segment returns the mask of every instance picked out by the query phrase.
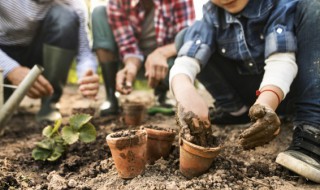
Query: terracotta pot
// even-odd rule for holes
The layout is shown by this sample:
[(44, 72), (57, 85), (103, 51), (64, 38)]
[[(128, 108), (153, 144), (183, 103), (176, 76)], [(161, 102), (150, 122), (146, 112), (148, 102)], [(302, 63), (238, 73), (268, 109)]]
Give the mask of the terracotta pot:
[(119, 176), (124, 179), (130, 179), (144, 173), (146, 162), (147, 137), (146, 131), (142, 130), (129, 130), (127, 131), (122, 131), (109, 134), (106, 138), (108, 146), (109, 145), (114, 162)]
[(123, 110), (124, 122), (128, 125), (135, 125), (133, 126), (139, 125), (141, 124), (144, 118), (145, 112), (145, 105), (141, 103), (127, 103), (123, 105)]
[(199, 176), (207, 171), (210, 167), (212, 163), (214, 158), (220, 153), (221, 147), (206, 148), (206, 147), (199, 146), (189, 142), (182, 138), (180, 138), (180, 172), (186, 177), (190, 179), (194, 177), (195, 177)]
[(150, 164), (154, 164), (155, 161), (162, 157), (166, 159), (169, 155), (172, 147), (172, 144), (175, 138), (176, 133), (173, 131), (167, 130), (164, 128), (152, 129), (154, 128), (143, 127), (144, 131), (145, 129), (147, 133), (147, 162)]

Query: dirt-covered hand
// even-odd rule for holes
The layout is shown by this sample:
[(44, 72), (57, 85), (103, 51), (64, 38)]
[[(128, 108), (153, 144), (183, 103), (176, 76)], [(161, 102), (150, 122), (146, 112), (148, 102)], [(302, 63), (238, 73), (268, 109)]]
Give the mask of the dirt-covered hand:
[(246, 149), (254, 148), (254, 147), (263, 145), (271, 141), (272, 140), (279, 134), (280, 130), (280, 120), (275, 112), (270, 108), (259, 104), (256, 104), (251, 107), (249, 111), (249, 115), (253, 123), (250, 127), (240, 134), (240, 144)]
[(186, 140), (193, 143), (203, 146), (207, 146), (207, 143), (211, 141), (212, 135), (212, 131), (211, 126), (209, 121), (204, 121), (199, 119), (199, 117), (192, 112), (190, 111), (186, 112), (181, 104), (178, 101), (177, 105), (176, 118), (177, 123), (180, 128), (180, 135)]

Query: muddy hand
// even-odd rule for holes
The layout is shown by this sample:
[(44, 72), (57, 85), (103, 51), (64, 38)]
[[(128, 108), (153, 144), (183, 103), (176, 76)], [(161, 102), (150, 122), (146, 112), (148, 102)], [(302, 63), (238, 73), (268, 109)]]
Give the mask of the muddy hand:
[(258, 104), (256, 104), (251, 107), (249, 111), (249, 115), (252, 121), (254, 122), (253, 125), (240, 134), (240, 144), (246, 149), (254, 148), (254, 147), (263, 145), (271, 141), (272, 140), (279, 134), (280, 130), (280, 121), (277, 115), (272, 109), (262, 105)]
[(180, 128), (180, 133), (184, 139), (185, 139), (190, 142), (192, 142), (198, 144), (202, 146), (206, 146), (207, 144), (207, 137), (212, 135), (210, 134), (212, 134), (210, 123), (200, 120), (197, 115), (196, 115), (191, 111), (186, 112), (183, 107), (180, 103), (177, 103), (176, 119), (177, 123)]

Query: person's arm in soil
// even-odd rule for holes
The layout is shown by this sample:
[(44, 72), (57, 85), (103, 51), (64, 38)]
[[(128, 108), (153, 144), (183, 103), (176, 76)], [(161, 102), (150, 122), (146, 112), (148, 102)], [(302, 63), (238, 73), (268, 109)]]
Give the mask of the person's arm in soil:
[(174, 65), (170, 71), (170, 80), (169, 78), (171, 90), (175, 98), (179, 104), (183, 107), (185, 112), (191, 111), (198, 116), (200, 120), (207, 121), (209, 122), (208, 114), (209, 113), (208, 106), (204, 100), (197, 91), (194, 85), (194, 81), (196, 76), (200, 71), (200, 66), (197, 60), (189, 57), (184, 56), (176, 59)]
[(240, 135), (240, 144), (245, 148), (251, 148), (262, 145), (269, 142), (273, 139), (279, 134), (280, 130), (280, 121), (275, 111), (285, 96), (289, 91), (290, 86), (294, 79), (296, 75), (298, 70), (295, 59), (295, 53), (277, 53), (270, 56), (266, 61), (265, 73), (258, 92), (258, 97), (256, 101), (249, 111), (249, 115), (254, 123)]
[[(286, 96), (290, 89), (290, 87), (298, 71), (295, 54), (297, 47), (296, 37), (294, 33), (295, 29), (294, 23), (295, 17), (295, 13), (294, 9), (288, 9), (287, 4), (277, 6), (274, 15), (269, 18), (268, 23), (265, 27), (265, 60), (264, 75), (258, 93), (258, 97), (256, 101), (249, 111), (249, 115), (253, 122), (253, 125), (251, 126), (240, 135), (240, 144), (245, 148), (251, 148), (268, 143), (278, 135), (280, 131), (280, 120), (275, 112), (278, 106)], [(281, 13), (282, 16), (277, 15), (276, 13)], [(278, 40), (281, 35), (282, 40)]]

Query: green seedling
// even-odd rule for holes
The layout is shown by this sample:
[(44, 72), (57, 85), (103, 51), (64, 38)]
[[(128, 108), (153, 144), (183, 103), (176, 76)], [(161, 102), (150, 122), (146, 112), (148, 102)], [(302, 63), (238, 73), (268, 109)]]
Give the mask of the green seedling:
[(85, 114), (78, 114), (71, 117), (69, 121), (69, 125), (64, 126), (60, 129), (62, 123), (61, 119), (56, 121), (53, 126), (48, 126), (43, 129), (42, 134), (44, 137), (44, 139), (36, 144), (36, 148), (32, 152), (32, 157), (36, 160), (51, 161), (55, 161), (60, 158), (67, 149), (69, 145), (73, 144), (79, 141), (86, 143), (92, 142), (96, 140), (96, 130), (94, 126), (90, 122), (92, 116)]

